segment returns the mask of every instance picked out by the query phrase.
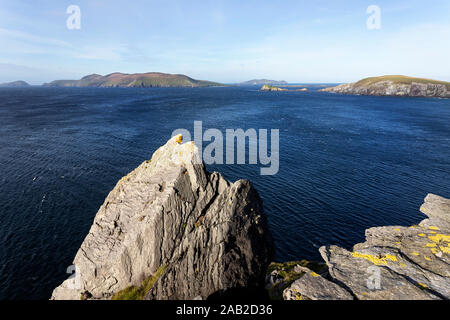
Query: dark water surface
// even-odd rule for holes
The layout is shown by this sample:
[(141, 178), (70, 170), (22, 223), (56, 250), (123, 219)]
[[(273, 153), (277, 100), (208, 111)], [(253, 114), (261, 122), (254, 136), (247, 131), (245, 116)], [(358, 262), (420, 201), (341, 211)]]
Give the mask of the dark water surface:
[(259, 176), (259, 165), (209, 165), (208, 170), (217, 170), (230, 180), (246, 178), (252, 181), (262, 197), (277, 249), (277, 260), (319, 259), (318, 247), (327, 244), (337, 244), (348, 248), (364, 239), (364, 230), (369, 227), (384, 225), (411, 225), (425, 217), (417, 210), (428, 192), (450, 197), (450, 100), (411, 98), (344, 96), (314, 92), (259, 92), (255, 88), (236, 88), (160, 89), (106, 89), (48, 88), (0, 89), (0, 299), (48, 299), (53, 288), (68, 276), (65, 272), (89, 229), (98, 208), (118, 180), (150, 156), (156, 148), (165, 143), (174, 129), (185, 128), (193, 131), (193, 120), (202, 120), (204, 129), (269, 128), (280, 128), (280, 170), (276, 176)]

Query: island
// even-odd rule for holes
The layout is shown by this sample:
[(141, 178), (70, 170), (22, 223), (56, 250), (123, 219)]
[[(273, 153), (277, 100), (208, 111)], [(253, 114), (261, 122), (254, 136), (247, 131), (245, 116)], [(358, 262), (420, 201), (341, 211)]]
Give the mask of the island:
[(16, 81), (5, 83), (0, 84), (0, 87), (19, 88), (22, 87), (27, 87), (31, 86), (26, 82), (21, 80), (17, 80), (19, 81)]
[(274, 86), (266, 84), (262, 86), (260, 90), (263, 91), (287, 91), (289, 90), (285, 89)]
[(283, 80), (277, 81), (278, 80), (259, 79), (254, 79), (252, 80), (251, 80), (239, 83), (238, 85), (246, 86), (253, 85), (286, 85), (289, 83)]
[(290, 90), (285, 88), (281, 88), (276, 86), (269, 85), (265, 84), (267, 85), (262, 86), (260, 90), (263, 91), (290, 91), (292, 92), (297, 91), (304, 92), (309, 91), (307, 90), (309, 89), (305, 88)]
[(326, 92), (355, 95), (388, 96), (411, 97), (427, 97), (450, 98), (450, 82), (442, 81), (398, 75), (387, 75), (383, 76), (366, 78), (354, 83), (344, 84), (319, 90), (319, 91)]
[(140, 87), (144, 88), (151, 87), (200, 87), (223, 86), (223, 84), (211, 81), (197, 80), (181, 74), (170, 74), (155, 72), (128, 74), (126, 73), (115, 72), (104, 76), (97, 74), (88, 75), (78, 80), (56, 80), (49, 83), (45, 83), (44, 86), (53, 87)]

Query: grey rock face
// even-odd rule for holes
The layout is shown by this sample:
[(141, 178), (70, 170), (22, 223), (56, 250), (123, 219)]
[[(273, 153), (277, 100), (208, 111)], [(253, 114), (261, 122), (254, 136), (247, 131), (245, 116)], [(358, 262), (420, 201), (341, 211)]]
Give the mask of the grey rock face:
[(94, 299), (109, 299), (117, 292), (132, 285), (139, 286), (143, 280), (163, 270), (152, 287), (145, 295), (145, 299), (204, 299), (213, 293), (239, 287), (258, 286), (264, 283), (265, 271), (273, 252), (272, 240), (268, 231), (261, 200), (254, 188), (245, 179), (230, 184), (218, 172), (208, 173), (199, 159), (197, 147), (192, 142), (181, 144), (180, 137), (174, 137), (152, 155), (152, 159), (143, 163), (137, 168), (119, 181), (97, 213), (91, 228), (75, 257), (74, 262), (81, 276), (81, 286), (74, 288), (70, 278), (54, 290), (52, 299), (80, 299), (81, 294), (87, 292)]
[(284, 290), (283, 297), (286, 300), (353, 300), (352, 296), (349, 292), (338, 285), (324, 278), (315, 272), (309, 271), (304, 274), (301, 278), (292, 283), (290, 287)]
[(450, 223), (450, 200), (433, 194), (428, 194), (423, 204), (420, 209), (420, 211), (428, 216), (428, 217), (441, 219), (449, 223)]
[[(411, 227), (394, 226), (376, 227), (366, 230), (366, 242), (354, 245), (352, 252), (336, 246), (323, 246), (318, 250), (328, 266), (329, 279), (357, 299), (384, 300), (427, 300), (450, 299), (450, 200), (429, 193), (425, 199), (425, 203), (421, 207), (421, 211), (430, 217)], [(286, 290), (284, 297), (290, 299), (298, 298), (299, 293), (302, 297), (317, 298), (321, 292), (324, 299), (338, 299), (340, 296), (330, 288), (329, 284), (319, 277), (308, 277), (302, 282), (303, 276)], [(317, 291), (321, 285), (324, 289)]]

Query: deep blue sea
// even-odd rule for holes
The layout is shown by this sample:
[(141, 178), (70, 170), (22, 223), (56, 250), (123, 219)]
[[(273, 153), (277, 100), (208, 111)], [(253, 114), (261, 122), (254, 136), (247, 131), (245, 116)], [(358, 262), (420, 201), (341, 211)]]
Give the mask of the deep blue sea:
[(67, 277), (66, 270), (89, 229), (99, 207), (119, 179), (150, 157), (157, 148), (168, 140), (173, 129), (184, 128), (193, 131), (193, 120), (203, 120), (203, 129), (280, 129), (280, 170), (275, 176), (259, 176), (260, 165), (220, 165), (208, 166), (209, 171), (218, 170), (229, 180), (249, 179), (260, 193), (276, 245), (276, 260), (319, 259), (318, 249), (321, 245), (336, 244), (350, 249), (354, 243), (363, 241), (365, 228), (383, 225), (412, 225), (425, 217), (418, 210), (428, 192), (450, 197), (450, 100), (418, 98), (347, 96), (315, 92), (261, 92), (255, 87), (118, 89), (86, 88), (45, 88), (34, 87), (25, 89), (0, 89), (0, 299), (48, 299), (53, 289)]

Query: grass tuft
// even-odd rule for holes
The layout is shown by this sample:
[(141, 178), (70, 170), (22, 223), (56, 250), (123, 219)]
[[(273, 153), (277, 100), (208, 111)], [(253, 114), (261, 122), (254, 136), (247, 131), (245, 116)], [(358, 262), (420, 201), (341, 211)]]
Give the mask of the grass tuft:
[(163, 265), (158, 268), (154, 275), (145, 279), (139, 287), (135, 286), (131, 286), (119, 291), (113, 295), (112, 300), (143, 300), (145, 296), (150, 290), (154, 285), (159, 278), (164, 272), (167, 267)]

